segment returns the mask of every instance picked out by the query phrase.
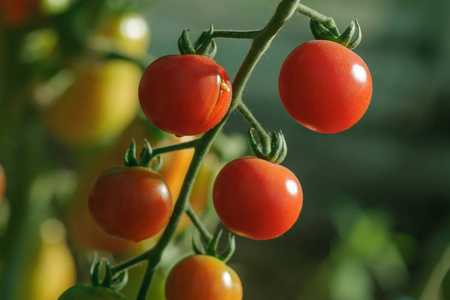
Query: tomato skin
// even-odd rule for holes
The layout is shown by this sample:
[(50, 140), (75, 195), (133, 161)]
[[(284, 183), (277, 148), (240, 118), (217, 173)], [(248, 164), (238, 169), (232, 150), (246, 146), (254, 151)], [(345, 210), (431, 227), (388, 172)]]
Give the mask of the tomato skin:
[(165, 289), (166, 300), (195, 300), (199, 299), (206, 300), (241, 300), (243, 296), (241, 281), (235, 271), (220, 260), (212, 256), (200, 255), (194, 255), (186, 258), (181, 261), (171, 270), (167, 278)]
[(102, 173), (94, 184), (89, 196), (89, 210), (95, 222), (107, 233), (116, 237), (137, 242), (151, 237), (157, 234), (167, 223), (170, 217), (172, 209), (172, 197), (168, 186), (164, 179), (158, 173), (142, 167), (116, 167), (108, 170)]
[(301, 211), (303, 202), (303, 195), (301, 186), (295, 175), (285, 167), (254, 157), (241, 157), (227, 164), (219, 173), (214, 183), (213, 194), (214, 206), (219, 217), (226, 227), (237, 234), (253, 239), (264, 240), (275, 238), (289, 230), (296, 221)]
[(290, 53), (283, 63), (279, 76), (279, 92), (283, 105), (291, 117), (304, 126), (314, 131), (322, 133), (336, 133), (346, 130), (358, 122), (364, 114), (369, 106), (372, 94), (372, 79), (368, 68), (364, 61), (356, 54), (338, 43), (322, 40), (307, 42), (299, 46)]
[(82, 285), (81, 284), (72, 287), (65, 291), (57, 300), (127, 300), (124, 296), (110, 289), (103, 287), (98, 286), (94, 287)]
[[(141, 107), (148, 119), (157, 127), (162, 130), (180, 136), (201, 134), (216, 126), (225, 115), (231, 103), (231, 83), (225, 71), (210, 58), (198, 55), (168, 55), (158, 59), (148, 66), (141, 79), (139, 89), (139, 98)], [(227, 89), (221, 89), (221, 79), (227, 85)]]

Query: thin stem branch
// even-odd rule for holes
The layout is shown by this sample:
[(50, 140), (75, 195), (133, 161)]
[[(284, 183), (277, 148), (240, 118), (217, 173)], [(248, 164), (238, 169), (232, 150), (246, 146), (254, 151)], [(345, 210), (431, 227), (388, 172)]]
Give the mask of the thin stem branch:
[(209, 233), (195, 212), (192, 208), (190, 204), (189, 203), (188, 209), (187, 207), (186, 213), (189, 217), (194, 225), (200, 233), (205, 240), (209, 243), (213, 237), (213, 235)]
[(298, 6), (297, 11), (298, 12), (318, 22), (324, 23), (329, 22), (333, 19), (318, 12), (305, 5), (300, 3)]
[(270, 146), (270, 138), (269, 136), (262, 126), (253, 115), (246, 105), (242, 102), (240, 102), (237, 108), (239, 112), (251, 127), (255, 129), (257, 133), (264, 150), (268, 150)]
[(171, 152), (181, 150), (195, 147), (199, 140), (200, 139), (197, 139), (193, 140), (181, 143), (171, 145), (157, 148), (154, 148), (152, 154), (154, 156), (169, 152)]
[(259, 34), (260, 30), (239, 31), (235, 31), (217, 30), (219, 31), (214, 31), (211, 36), (213, 38), (236, 39), (253, 39)]

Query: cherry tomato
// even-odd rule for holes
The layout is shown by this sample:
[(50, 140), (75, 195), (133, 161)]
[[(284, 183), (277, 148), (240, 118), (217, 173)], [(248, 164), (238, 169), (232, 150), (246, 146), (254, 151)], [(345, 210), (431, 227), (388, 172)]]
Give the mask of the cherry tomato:
[(186, 258), (173, 267), (168, 276), (165, 288), (166, 300), (195, 300), (199, 299), (206, 300), (241, 300), (243, 296), (241, 281), (235, 271), (229, 267), (223, 262), (215, 257), (203, 255), (195, 255)]
[(109, 44), (124, 54), (137, 57), (145, 55), (150, 42), (150, 29), (146, 20), (143, 16), (138, 13), (126, 13), (116, 16), (116, 15), (107, 19), (100, 27), (96, 35), (97, 40), (100, 42), (102, 41)]
[(57, 300), (127, 300), (124, 296), (119, 293), (114, 291), (114, 290), (99, 286), (93, 287), (82, 285), (77, 285), (70, 288), (63, 293)]
[(198, 55), (168, 55), (158, 59), (148, 66), (141, 79), (139, 90), (139, 98), (142, 109), (149, 120), (157, 127), (166, 132), (173, 133), (178, 136), (202, 134), (217, 125), (225, 115), (231, 102), (231, 83), (225, 71), (210, 58)]
[(3, 16), (4, 21), (8, 26), (13, 27), (19, 27), (23, 25), (28, 21), (35, 11), (38, 5), (38, 0), (0, 0), (0, 13), (2, 18)]
[(303, 202), (303, 195), (300, 183), (294, 174), (285, 167), (254, 157), (241, 157), (227, 164), (219, 173), (215, 181), (213, 189), (213, 199), (216, 212), (224, 225), (237, 234), (254, 239), (263, 240), (275, 238), (289, 230), (296, 221), (300, 213)]
[(98, 62), (86, 61), (80, 62), (80, 70), (73, 84), (66, 90), (62, 96), (44, 108), (44, 120), (51, 133), (59, 140), (71, 146), (87, 146), (109, 142), (120, 134), (135, 118), (138, 108), (137, 90), (141, 71), (139, 67), (133, 63), (121, 60), (110, 60), (106, 62)]
[(172, 208), (172, 197), (168, 186), (164, 179), (157, 173), (142, 167), (119, 167), (110, 169), (102, 173), (96, 181), (89, 196), (89, 210), (95, 222), (107, 233), (116, 237), (137, 242), (151, 237), (157, 234), (167, 223), (171, 214)]
[(305, 42), (292, 51), (283, 63), (279, 76), (279, 94), (285, 108), (292, 118), (304, 126), (314, 131), (322, 133), (336, 133), (346, 130), (358, 122), (367, 110), (372, 96), (372, 81), (370, 73), (364, 61), (356, 54), (338, 43), (322, 40)]
[(6, 177), (3, 169), (1, 165), (0, 166), (0, 203), (4, 195), (6, 188)]

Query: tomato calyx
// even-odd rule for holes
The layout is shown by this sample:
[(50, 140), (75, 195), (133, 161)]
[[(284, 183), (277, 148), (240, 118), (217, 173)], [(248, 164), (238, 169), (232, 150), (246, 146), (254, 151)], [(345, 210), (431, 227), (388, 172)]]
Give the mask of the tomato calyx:
[(269, 161), (276, 164), (280, 164), (285, 158), (287, 154), (287, 146), (286, 141), (283, 134), (281, 130), (277, 133), (276, 131), (269, 133), (270, 143), (270, 148), (266, 151), (264, 151), (262, 145), (256, 142), (254, 135), (255, 129), (251, 128), (248, 132), (248, 139), (252, 150), (256, 157)]
[(161, 155), (157, 155), (158, 162), (156, 166), (152, 166), (152, 160), (154, 159), (153, 150), (150, 144), (146, 138), (145, 143), (138, 160), (136, 154), (136, 144), (133, 139), (131, 145), (127, 149), (124, 156), (124, 162), (127, 167), (134, 167), (139, 166), (144, 167), (156, 172), (162, 167), (162, 160), (160, 156)]
[(227, 239), (227, 246), (226, 250), (222, 253), (218, 255), (218, 244), (223, 232), (222, 229), (215, 234), (211, 240), (207, 241), (202, 236), (201, 241), (201, 246), (199, 247), (195, 240), (195, 234), (193, 234), (192, 241), (192, 246), (195, 253), (201, 255), (206, 255), (214, 257), (219, 259), (224, 262), (228, 261), (234, 253), (236, 247), (235, 238), (231, 233), (228, 234)]
[(209, 30), (203, 32), (193, 45), (190, 40), (188, 33), (191, 29), (184, 29), (178, 41), (178, 48), (181, 54), (193, 54), (206, 56), (212, 58), (216, 55), (217, 51), (217, 46), (215, 42), (212, 37), (214, 30), (212, 23)]
[(362, 39), (362, 34), (360, 25), (356, 19), (351, 21), (349, 25), (344, 32), (340, 35), (338, 28), (333, 20), (327, 23), (323, 23), (310, 19), (310, 28), (313, 35), (316, 40), (327, 40), (335, 42), (340, 44), (351, 50), (358, 46)]
[[(126, 285), (128, 281), (128, 274), (127, 270), (122, 271), (117, 274), (114, 274), (110, 265), (109, 261), (105, 258), (98, 259), (97, 253), (95, 253), (90, 265), (89, 275), (90, 275), (91, 282), (94, 287), (98, 286), (112, 289), (118, 291)], [(104, 276), (102, 280), (100, 278), (100, 274), (102, 267), (104, 270)]]

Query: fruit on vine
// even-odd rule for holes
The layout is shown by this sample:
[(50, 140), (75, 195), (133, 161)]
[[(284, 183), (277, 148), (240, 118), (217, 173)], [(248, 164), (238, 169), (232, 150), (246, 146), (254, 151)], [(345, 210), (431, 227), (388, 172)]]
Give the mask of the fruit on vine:
[(172, 197), (168, 186), (162, 176), (155, 172), (143, 167), (118, 167), (107, 170), (100, 175), (95, 182), (89, 196), (89, 210), (92, 217), (99, 227), (109, 234), (116, 237), (136, 242), (152, 237), (162, 230), (167, 223), (171, 214), (172, 208)]
[(279, 76), (279, 94), (285, 108), (291, 117), (304, 126), (314, 131), (322, 133), (336, 133), (346, 130), (358, 122), (367, 110), (372, 96), (372, 79), (368, 68), (364, 61), (356, 54), (340, 44), (324, 40), (308, 41), (299, 46), (290, 53), (283, 63)]
[(237, 273), (220, 260), (214, 257), (205, 255), (194, 255), (184, 259), (174, 266), (167, 278), (165, 288), (165, 292), (166, 300), (195, 300), (199, 299), (206, 300), (241, 300), (243, 296), (242, 285)]
[(101, 24), (95, 35), (98, 41), (107, 44), (124, 54), (134, 57), (141, 57), (146, 54), (150, 41), (150, 29), (146, 20), (142, 15), (136, 12), (128, 12), (107, 18), (107, 20)]
[(227, 164), (219, 173), (215, 181), (213, 189), (213, 200), (216, 212), (225, 226), (235, 233), (252, 239), (263, 240), (275, 238), (281, 235), (291, 228), (296, 221), (301, 211), (303, 202), (303, 195), (301, 186), (296, 176), (288, 168), (254, 157), (241, 157)]
[(180, 136), (201, 134), (212, 128), (220, 122), (225, 115), (230, 105), (231, 99), (231, 82), (226, 72), (213, 59), (198, 55), (168, 55), (160, 58), (149, 65), (142, 76), (139, 87), (139, 99), (141, 107), (147, 117), (155, 126), (164, 131)]
[(57, 300), (128, 300), (124, 296), (117, 292), (111, 289), (99, 286), (94, 286), (94, 287), (82, 285), (76, 285), (70, 288), (63, 293)]
[(119, 135), (131, 122), (135, 118), (138, 108), (137, 90), (141, 71), (139, 67), (133, 63), (118, 59), (101, 62), (84, 61), (80, 63), (80, 70), (72, 85), (57, 99), (44, 108), (44, 120), (50, 132), (59, 140), (71, 146), (85, 146), (96, 145), (108, 142)]

